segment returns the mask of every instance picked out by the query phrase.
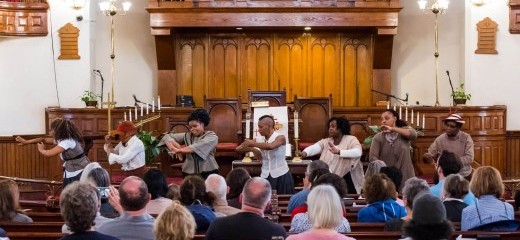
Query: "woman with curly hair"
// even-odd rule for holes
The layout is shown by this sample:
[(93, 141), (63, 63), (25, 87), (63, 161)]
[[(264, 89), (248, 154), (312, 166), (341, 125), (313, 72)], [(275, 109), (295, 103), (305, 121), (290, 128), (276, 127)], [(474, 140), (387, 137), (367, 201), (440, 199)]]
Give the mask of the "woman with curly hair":
[(15, 181), (9, 179), (0, 180), (0, 222), (34, 222), (31, 218), (24, 214), (20, 207), (19, 202), (19, 191), (18, 186)]
[(215, 132), (204, 129), (210, 124), (210, 117), (207, 111), (203, 109), (197, 109), (190, 114), (188, 118), (189, 129), (189, 133), (170, 133), (164, 136), (159, 145), (166, 145), (170, 154), (177, 156), (181, 161), (185, 159), (182, 170), (184, 176), (193, 174), (197, 174), (201, 176), (205, 179), (211, 174), (218, 173), (218, 166), (215, 157), (215, 152), (218, 141), (218, 137)]
[(215, 213), (211, 207), (216, 198), (211, 192), (207, 192), (206, 189), (204, 180), (200, 177), (196, 175), (190, 175), (185, 178), (182, 182), (180, 188), (180, 194), (181, 196), (180, 201), (183, 205), (187, 207), (195, 219), (197, 231), (206, 231), (211, 223), (216, 219)]
[(173, 201), (157, 218), (154, 225), (154, 234), (156, 240), (186, 240), (193, 239), (195, 233), (196, 225), (195, 220), (189, 210), (180, 204), (179, 201)]
[(405, 208), (396, 202), (397, 197), (397, 193), (395, 189), (395, 186), (391, 180), (384, 174), (378, 173), (366, 179), (363, 188), (364, 192), (363, 195), (366, 199), (368, 205), (359, 211), (358, 216), (358, 222), (387, 222), (394, 218), (401, 218), (407, 215)]
[[(46, 157), (51, 157), (59, 155), (64, 162), (63, 188), (72, 182), (80, 179), (83, 170), (88, 163), (89, 165), (89, 159), (85, 154), (81, 144), (83, 141), (83, 137), (80, 130), (78, 128), (72, 121), (67, 119), (57, 118), (50, 124), (50, 133), (53, 138), (38, 138), (27, 140), (19, 136), (16, 137), (16, 141), (20, 143), (19, 145), (33, 144), (36, 143), (38, 147), (39, 152)], [(55, 146), (50, 149), (45, 149), (44, 144), (54, 144)]]

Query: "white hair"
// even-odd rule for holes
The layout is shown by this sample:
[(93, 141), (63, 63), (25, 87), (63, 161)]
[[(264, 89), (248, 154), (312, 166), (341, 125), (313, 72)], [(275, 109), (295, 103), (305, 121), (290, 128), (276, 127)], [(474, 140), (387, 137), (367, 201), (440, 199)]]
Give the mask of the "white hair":
[(318, 229), (334, 229), (339, 226), (342, 221), (343, 217), (343, 207), (342, 202), (335, 188), (329, 185), (319, 185), (312, 189), (308, 197), (307, 204), (308, 202), (308, 216), (313, 228)]
[(214, 193), (216, 195), (217, 199), (223, 200), (227, 199), (226, 198), (227, 187), (225, 179), (221, 176), (217, 174), (210, 174), (205, 181), (206, 191)]
[(90, 181), (88, 176), (90, 172), (94, 169), (98, 168), (102, 168), (100, 164), (97, 162), (92, 162), (88, 164), (87, 164), (83, 170), (80, 178), (80, 182), (85, 182)]

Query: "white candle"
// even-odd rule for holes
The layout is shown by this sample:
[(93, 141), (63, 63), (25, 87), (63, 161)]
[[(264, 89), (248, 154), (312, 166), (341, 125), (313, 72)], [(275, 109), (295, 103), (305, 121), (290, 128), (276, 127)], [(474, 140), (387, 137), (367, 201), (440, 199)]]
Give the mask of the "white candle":
[(408, 122), (408, 109), (409, 108), (405, 107), (405, 121)]
[(246, 120), (245, 138), (248, 139), (250, 138), (250, 120), (248, 117)]
[(127, 115), (125, 111), (124, 114), (124, 121), (127, 121)]
[(417, 124), (419, 128), (420, 126), (420, 114), (421, 113), (417, 112), (417, 120), (416, 124)]
[(132, 121), (132, 112), (130, 108), (129, 113), (129, 121)]
[(393, 110), (396, 111), (396, 104), (394, 102), (393, 106)]
[(387, 101), (386, 109), (390, 109), (390, 103), (391, 102)]
[(150, 114), (149, 113), (149, 104), (148, 103), (144, 103), (146, 104), (146, 115)]
[(143, 107), (141, 104), (140, 109), (140, 115), (142, 118), (143, 114)]
[(153, 97), (152, 98), (152, 112), (155, 112), (155, 101)]
[(137, 120), (138, 115), (138, 111), (136, 106), (135, 109), (135, 117), (134, 115), (135, 118), (133, 119)]
[(158, 96), (158, 110), (161, 110), (161, 107), (160, 96)]
[(294, 113), (294, 138), (297, 139), (299, 138), (299, 130), (298, 113), (296, 110)]
[(422, 119), (422, 126), (424, 130), (425, 128), (425, 114), (423, 114)]
[(402, 119), (402, 108), (400, 104), (399, 109), (399, 118)]
[(414, 112), (412, 108), (411, 113), (411, 124), (415, 123), (414, 122)]

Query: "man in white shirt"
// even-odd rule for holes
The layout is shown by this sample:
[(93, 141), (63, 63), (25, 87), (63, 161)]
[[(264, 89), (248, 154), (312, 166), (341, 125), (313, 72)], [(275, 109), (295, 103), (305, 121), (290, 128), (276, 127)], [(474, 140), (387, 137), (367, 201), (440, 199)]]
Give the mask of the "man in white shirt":
[[(135, 134), (137, 133), (137, 129), (131, 121), (123, 121), (117, 128), (116, 130), (111, 131), (109, 135), (105, 136), (105, 142), (104, 149), (106, 153), (107, 151), (109, 164), (118, 163), (122, 165), (122, 169), (127, 176), (137, 176), (141, 178), (143, 177), (147, 170), (145, 163), (145, 152), (144, 145), (140, 139)], [(114, 148), (111, 146), (110, 139), (115, 136), (119, 136), (120, 142)]]

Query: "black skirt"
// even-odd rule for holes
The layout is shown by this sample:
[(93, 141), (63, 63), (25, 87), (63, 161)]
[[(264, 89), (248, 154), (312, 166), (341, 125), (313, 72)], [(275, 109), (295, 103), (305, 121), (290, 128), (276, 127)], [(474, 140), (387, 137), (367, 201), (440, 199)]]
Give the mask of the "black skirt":
[(270, 174), (267, 178), (267, 179), (270, 183), (273, 190), (277, 190), (277, 194), (293, 194), (295, 193), (294, 186), (294, 181), (292, 175), (290, 171), (287, 172), (287, 173), (283, 175), (276, 178), (273, 178)]

